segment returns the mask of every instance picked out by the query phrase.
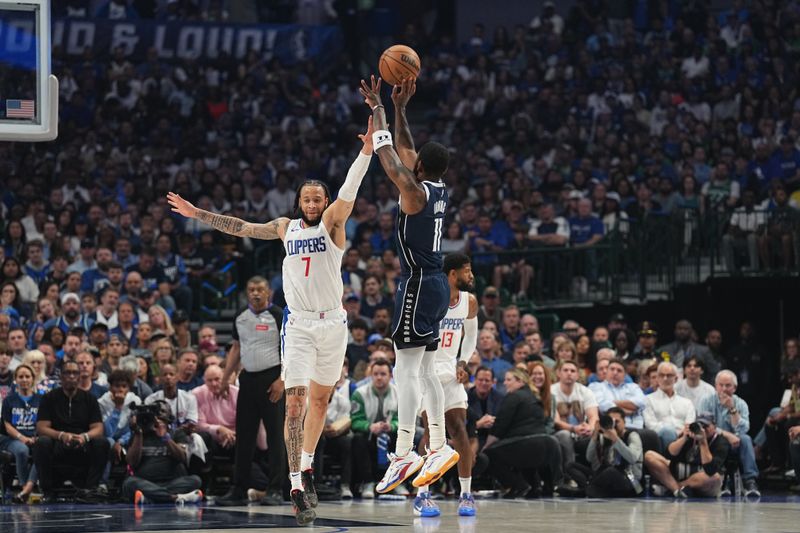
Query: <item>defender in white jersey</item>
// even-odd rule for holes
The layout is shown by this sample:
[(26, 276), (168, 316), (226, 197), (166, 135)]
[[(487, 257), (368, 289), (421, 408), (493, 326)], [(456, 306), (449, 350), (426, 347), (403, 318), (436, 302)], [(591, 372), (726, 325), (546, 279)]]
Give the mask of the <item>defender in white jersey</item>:
[(336, 200), (332, 202), (326, 184), (315, 180), (306, 181), (299, 187), (294, 208), (299, 218), (291, 219), (283, 217), (263, 224), (256, 224), (198, 209), (175, 193), (170, 192), (167, 198), (174, 211), (191, 218), (196, 218), (219, 230), (236, 236), (266, 239), (282, 239), (286, 254), (283, 265), (283, 283), (286, 302), (282, 332), (282, 377), (286, 392), (286, 413), (285, 436), (292, 490), (291, 495), (298, 524), (307, 525), (316, 518), (317, 497), (313, 482), (313, 456), (324, 424), (330, 392), (340, 376), (348, 338), (346, 314), (342, 306), (343, 289), (341, 266), (346, 239), (345, 224), (351, 213), (358, 189), (371, 160), (373, 127), (370, 117), (367, 132), (359, 137), (364, 143), (361, 151), (349, 171)]
[[(454, 447), (460, 456), (457, 465), (461, 489), (458, 510), (459, 516), (474, 516), (476, 512), (475, 503), (471, 491), (471, 475), (474, 458), (466, 426), (467, 410), (467, 396), (464, 384), (470, 379), (465, 366), (476, 348), (478, 327), (477, 317), (478, 301), (470, 291), (474, 290), (474, 277), (469, 256), (459, 253), (450, 253), (443, 260), (443, 271), (447, 276), (450, 292), (449, 308), (439, 327), (441, 339), (435, 355), (435, 368), (437, 376), (443, 387), (445, 398), (445, 425)], [(420, 486), (414, 505), (415, 514), (425, 517), (439, 516), (440, 510), (430, 496), (429, 484)], [(423, 413), (426, 431), (419, 447), (424, 447), (428, 440), (427, 415)]]

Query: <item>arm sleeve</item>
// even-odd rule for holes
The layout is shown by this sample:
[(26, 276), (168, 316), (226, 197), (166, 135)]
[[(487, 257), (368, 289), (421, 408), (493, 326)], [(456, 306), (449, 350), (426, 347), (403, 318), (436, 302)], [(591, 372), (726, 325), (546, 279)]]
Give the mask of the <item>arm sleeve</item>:
[(464, 334), (461, 351), (460, 358), (461, 361), (468, 361), (472, 354), (476, 350), (478, 331), (478, 322), (477, 317), (467, 318), (464, 323)]
[(351, 202), (355, 201), (359, 187), (368, 169), (372, 156), (360, 152), (352, 164), (348, 172), (345, 180), (339, 191), (338, 198), (344, 201)]
[(740, 435), (744, 435), (748, 433), (750, 427), (749, 416), (749, 407), (746, 402), (742, 400), (737, 398), (734, 404), (739, 412), (739, 421), (735, 428), (736, 433)]

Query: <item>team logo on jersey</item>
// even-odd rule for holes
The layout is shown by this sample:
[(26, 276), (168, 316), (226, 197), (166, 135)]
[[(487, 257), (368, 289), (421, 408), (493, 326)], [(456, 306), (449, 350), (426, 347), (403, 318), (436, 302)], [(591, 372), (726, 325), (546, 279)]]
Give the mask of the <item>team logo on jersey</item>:
[(316, 237), (303, 239), (291, 239), (286, 242), (287, 254), (289, 256), (301, 254), (325, 252), (327, 248), (325, 236)]
[(446, 209), (447, 202), (443, 200), (440, 200), (435, 202), (433, 206), (433, 210), (434, 214), (445, 213)]

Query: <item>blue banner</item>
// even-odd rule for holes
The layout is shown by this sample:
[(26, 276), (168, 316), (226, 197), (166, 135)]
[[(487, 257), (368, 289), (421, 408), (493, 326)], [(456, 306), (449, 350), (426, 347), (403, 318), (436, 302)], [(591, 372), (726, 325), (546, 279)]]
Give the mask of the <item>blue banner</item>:
[(242, 60), (251, 49), (256, 51), (260, 59), (269, 60), (276, 58), (286, 65), (310, 59), (321, 65), (334, 61), (343, 48), (341, 32), (337, 26), (249, 25), (221, 23), (165, 22), (146, 20), (129, 21), (65, 18), (52, 20), (52, 44), (61, 48), (68, 56), (81, 56), (86, 46), (91, 47), (97, 59), (106, 60), (111, 58), (115, 49), (122, 46), (131, 62), (144, 61), (148, 50), (153, 47), (157, 50), (161, 59), (167, 61), (178, 59), (214, 60), (224, 56)]

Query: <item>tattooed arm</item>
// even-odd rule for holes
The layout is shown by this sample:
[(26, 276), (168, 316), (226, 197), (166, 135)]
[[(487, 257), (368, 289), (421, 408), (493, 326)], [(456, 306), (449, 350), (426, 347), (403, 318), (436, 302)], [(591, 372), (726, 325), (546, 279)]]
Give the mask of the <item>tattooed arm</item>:
[[(413, 172), (406, 167), (393, 146), (389, 145), (376, 149), (381, 164), (388, 176), (400, 191), (401, 200), (400, 205), (403, 212), (410, 215), (415, 214), (423, 210), (427, 202), (427, 196), (426, 191), (422, 184), (418, 182)], [(370, 86), (362, 80), (361, 94), (373, 111), (373, 124), (376, 131), (384, 130), (388, 127), (384, 108), (380, 98), (380, 80), (376, 81), (373, 75)]]
[(250, 223), (235, 217), (215, 214), (198, 208), (175, 193), (171, 192), (167, 194), (167, 200), (172, 207), (172, 211), (176, 212), (188, 218), (195, 218), (222, 232), (240, 237), (248, 237), (265, 240), (280, 239), (284, 238), (289, 219), (284, 217), (278, 218), (263, 224)]

